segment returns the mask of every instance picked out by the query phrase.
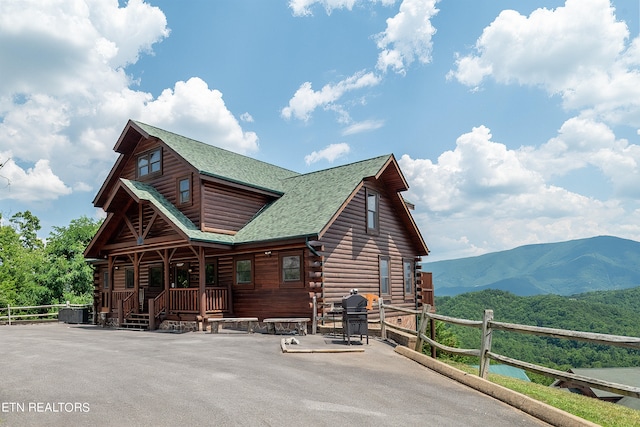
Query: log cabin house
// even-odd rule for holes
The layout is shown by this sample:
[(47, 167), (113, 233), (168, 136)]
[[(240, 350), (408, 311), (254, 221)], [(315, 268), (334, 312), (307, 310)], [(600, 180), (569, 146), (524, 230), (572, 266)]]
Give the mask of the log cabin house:
[[(203, 143), (135, 121), (128, 121), (114, 148), (120, 155), (94, 200), (93, 204), (107, 213), (107, 217), (85, 251), (85, 257), (94, 264), (95, 310), (110, 326), (133, 316), (148, 316), (154, 324), (188, 324), (192, 330), (198, 317), (290, 317), (321, 318), (354, 287), (362, 293), (382, 296), (385, 301), (409, 308), (417, 307), (420, 297), (420, 261), (429, 251), (410, 213), (412, 207), (400, 194), (409, 188), (394, 156), (387, 155), (315, 172), (301, 174)], [(398, 323), (411, 325), (414, 316), (398, 316)]]

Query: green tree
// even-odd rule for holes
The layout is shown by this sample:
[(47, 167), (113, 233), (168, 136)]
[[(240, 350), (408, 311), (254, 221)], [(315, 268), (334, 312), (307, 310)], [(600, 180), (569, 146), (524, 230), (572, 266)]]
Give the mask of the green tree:
[(9, 304), (13, 305), (26, 306), (48, 304), (50, 297), (48, 289), (40, 284), (38, 278), (38, 272), (44, 263), (42, 244), (38, 243), (38, 239), (33, 237), (31, 232), (39, 228), (39, 221), (28, 212), (14, 215), (11, 221), (15, 226), (8, 225), (0, 227), (0, 306), (5, 307)]
[(10, 225), (0, 226), (0, 307), (5, 307), (9, 304), (15, 306), (28, 306), (58, 303), (68, 300), (77, 303), (89, 303), (92, 299), (93, 277), (93, 268), (86, 263), (83, 254), (84, 250), (98, 229), (100, 222), (83, 217), (71, 221), (68, 227), (54, 227), (45, 246), (37, 234), (41, 223), (30, 211), (16, 213), (10, 220)]
[(85, 249), (95, 234), (101, 222), (84, 216), (80, 218), (72, 220), (68, 227), (54, 227), (48, 238), (45, 250), (47, 265), (42, 271), (42, 281), (50, 291), (53, 299), (58, 302), (62, 302), (66, 300), (82, 301), (88, 303), (92, 300), (93, 278), (93, 268), (87, 264), (83, 254)]
[(22, 244), (29, 249), (37, 249), (43, 247), (43, 242), (38, 238), (37, 233), (41, 228), (40, 220), (28, 210), (24, 212), (19, 212), (12, 216), (10, 220), (18, 229)]

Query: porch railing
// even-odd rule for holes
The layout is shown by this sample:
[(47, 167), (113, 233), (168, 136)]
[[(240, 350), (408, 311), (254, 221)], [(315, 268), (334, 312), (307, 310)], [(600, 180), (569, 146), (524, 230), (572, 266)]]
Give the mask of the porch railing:
[(215, 312), (228, 311), (228, 288), (224, 287), (214, 287), (212, 288), (206, 288), (205, 292), (206, 294), (206, 312)]
[(136, 301), (134, 297), (134, 293), (132, 291), (123, 301), (123, 314), (124, 318), (127, 318), (134, 310), (136, 305)]
[(170, 289), (170, 312), (198, 312), (198, 288), (185, 288), (181, 289)]
[[(132, 295), (133, 297), (134, 291), (132, 290), (114, 290), (113, 292), (112, 290), (111, 308), (112, 310), (116, 310), (118, 306), (119, 301), (123, 301), (123, 307), (124, 305), (124, 301), (128, 298), (132, 297), (130, 298), (133, 300)], [(126, 307), (125, 310), (126, 312)]]
[(154, 297), (154, 302), (153, 306), (154, 308), (154, 312), (153, 314), (156, 319), (163, 311), (166, 311), (167, 305), (167, 294), (166, 290), (163, 290), (155, 299)]
[[(185, 288), (183, 289), (170, 289), (169, 308), (170, 312), (199, 312), (199, 288)], [(223, 312), (229, 310), (228, 303), (228, 289), (225, 287), (209, 287), (205, 289), (206, 303), (206, 312)]]
[[(154, 300), (154, 314), (156, 318), (164, 311), (170, 312), (195, 313), (199, 312), (199, 288), (176, 288), (170, 289), (168, 294), (164, 289)], [(206, 302), (206, 312), (224, 312), (229, 311), (229, 295), (228, 288), (224, 287), (207, 287), (205, 290)], [(117, 307), (120, 300), (123, 304), (123, 313), (124, 317), (128, 316), (135, 308), (135, 303), (134, 292), (131, 290), (120, 290), (111, 292), (111, 306), (114, 311)]]

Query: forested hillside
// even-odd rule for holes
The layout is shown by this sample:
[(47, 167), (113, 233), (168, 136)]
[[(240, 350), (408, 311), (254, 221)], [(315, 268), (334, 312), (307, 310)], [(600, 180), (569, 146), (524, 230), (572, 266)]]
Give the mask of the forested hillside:
[[(629, 289), (588, 293), (567, 297), (555, 295), (540, 295), (523, 297), (499, 290), (487, 290), (463, 294), (453, 297), (436, 297), (437, 313), (449, 316), (477, 320), (481, 320), (485, 309), (493, 309), (494, 319), (498, 321), (545, 327), (640, 337), (640, 325), (636, 308), (640, 306), (640, 287)], [(601, 345), (592, 345), (574, 341), (495, 331), (493, 338), (493, 351), (510, 357), (551, 367), (563, 369), (571, 367), (607, 367), (640, 366), (640, 352)], [(449, 330), (457, 337), (459, 346), (465, 348), (480, 348), (480, 330), (450, 325)]]
[(545, 294), (570, 295), (592, 291), (624, 289), (640, 286), (640, 242), (609, 236), (600, 236), (591, 238), (556, 243), (529, 245), (506, 251), (491, 253), (475, 257), (444, 261), (423, 263), (423, 271), (432, 271), (436, 296), (450, 296), (487, 289), (499, 289), (523, 296)]

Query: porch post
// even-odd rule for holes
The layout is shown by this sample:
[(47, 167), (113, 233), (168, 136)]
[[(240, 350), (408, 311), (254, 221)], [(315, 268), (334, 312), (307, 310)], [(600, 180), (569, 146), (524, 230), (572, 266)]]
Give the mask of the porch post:
[(149, 314), (149, 330), (153, 331), (154, 330), (156, 329), (155, 320), (155, 309), (154, 298), (153, 300), (152, 298), (148, 300)]
[(117, 304), (118, 325), (118, 327), (121, 327), (124, 321), (124, 316), (123, 301), (122, 299), (118, 299)]
[(164, 252), (163, 263), (164, 282), (164, 286), (166, 298), (166, 314), (168, 315), (170, 311), (171, 304), (170, 281), (170, 269), (169, 250), (165, 248)]
[(109, 287), (106, 293), (107, 303), (102, 305), (107, 307), (107, 313), (111, 313), (112, 309), (112, 303), (113, 299), (112, 296), (112, 292), (114, 285), (115, 281), (114, 274), (115, 270), (114, 267), (115, 261), (114, 257), (110, 256), (108, 258), (108, 285)]
[(135, 304), (133, 313), (139, 313), (139, 307), (140, 303), (139, 298), (139, 282), (140, 278), (139, 269), (139, 256), (138, 252), (135, 252), (134, 255), (134, 298)]
[(198, 259), (199, 267), (198, 275), (199, 281), (200, 308), (199, 311), (200, 316), (204, 319), (206, 312), (207, 303), (206, 298), (205, 283), (206, 285), (206, 272), (204, 251), (204, 247), (199, 247)]

